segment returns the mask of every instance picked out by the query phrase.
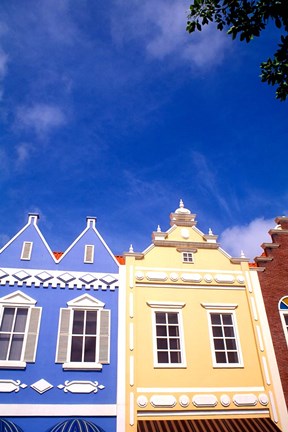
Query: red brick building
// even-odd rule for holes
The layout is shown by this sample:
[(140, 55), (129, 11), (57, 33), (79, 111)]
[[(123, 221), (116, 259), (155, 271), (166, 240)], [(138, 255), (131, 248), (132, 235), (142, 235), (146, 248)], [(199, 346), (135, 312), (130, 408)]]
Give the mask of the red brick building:
[(260, 273), (258, 273), (261, 286), (271, 334), (277, 360), (284, 393), (287, 407), (288, 405), (288, 371), (287, 367), (288, 363), (288, 217), (277, 217), (275, 220), (277, 226), (269, 231), (271, 238), (271, 243), (263, 243), (261, 247), (265, 250), (262, 255), (255, 258)]

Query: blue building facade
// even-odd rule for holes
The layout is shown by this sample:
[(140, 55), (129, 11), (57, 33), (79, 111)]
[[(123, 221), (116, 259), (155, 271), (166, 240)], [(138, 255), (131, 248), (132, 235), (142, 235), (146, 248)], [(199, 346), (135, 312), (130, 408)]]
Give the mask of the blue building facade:
[(0, 430), (11, 430), (27, 432), (70, 431), (93, 431), (116, 432), (117, 397), (118, 329), (119, 293), (120, 279), (118, 262), (96, 229), (96, 219), (88, 216), (86, 228), (63, 254), (52, 252), (38, 226), (38, 214), (29, 214), (28, 223), (0, 250), (0, 423)]

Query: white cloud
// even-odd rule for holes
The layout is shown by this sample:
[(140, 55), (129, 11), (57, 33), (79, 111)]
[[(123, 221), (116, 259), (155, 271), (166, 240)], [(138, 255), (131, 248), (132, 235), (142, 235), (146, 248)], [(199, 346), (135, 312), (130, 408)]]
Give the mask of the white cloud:
[(275, 223), (274, 219), (256, 218), (246, 225), (238, 225), (225, 229), (220, 236), (220, 243), (224, 250), (234, 257), (239, 257), (242, 249), (247, 258), (254, 259), (254, 257), (262, 254), (263, 250), (260, 245), (265, 242), (271, 242), (271, 238), (268, 232), (270, 229), (275, 227)]
[(28, 129), (33, 129), (37, 133), (41, 135), (49, 133), (50, 131), (63, 125), (66, 123), (66, 118), (62, 110), (58, 106), (38, 103), (31, 106), (25, 106), (19, 107), (16, 114), (17, 124), (18, 127)]
[(216, 30), (212, 25), (204, 26), (202, 31), (189, 35), (186, 31), (187, 16), (190, 2), (186, 0), (178, 1), (157, 0), (157, 2), (150, 0), (144, 0), (139, 7), (139, 3), (133, 7), (124, 15), (122, 10), (122, 19), (120, 8), (124, 9), (124, 5), (123, 1), (118, 1), (120, 14), (115, 14), (117, 21), (112, 24), (115, 29), (113, 33), (118, 32), (116, 37), (118, 41), (129, 40), (141, 40), (145, 45), (147, 53), (152, 57), (162, 60), (169, 56), (177, 61), (181, 60), (186, 63), (199, 68), (221, 63), (229, 45), (229, 41), (225, 34)]
[(15, 166), (18, 168), (23, 166), (29, 159), (32, 151), (33, 151), (33, 147), (31, 144), (27, 143), (20, 143), (16, 148), (16, 157)]

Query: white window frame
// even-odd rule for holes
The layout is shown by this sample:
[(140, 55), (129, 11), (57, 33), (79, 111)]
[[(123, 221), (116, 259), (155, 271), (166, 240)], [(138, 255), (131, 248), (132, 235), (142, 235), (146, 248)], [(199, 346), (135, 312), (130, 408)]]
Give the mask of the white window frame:
[(5, 369), (22, 369), (26, 368), (26, 363), (34, 363), (36, 358), (36, 352), (37, 348), (40, 324), (42, 309), (41, 307), (35, 307), (36, 301), (20, 291), (16, 291), (4, 297), (0, 298), (0, 326), (1, 324), (5, 308), (22, 309), (27, 309), (28, 313), (27, 314), (26, 323), (24, 332), (24, 337), (21, 350), (21, 355), (19, 360), (0, 360), (0, 368)]
[[(285, 296), (281, 298), (279, 302), (278, 307), (279, 312), (282, 325), (286, 342), (288, 348), (288, 323), (286, 323), (285, 318), (285, 316), (288, 317), (288, 296)], [(286, 302), (283, 301), (286, 300), (287, 302), (287, 309), (282, 308), (280, 304), (285, 303), (286, 306)]]
[[(31, 258), (32, 250), (33, 246), (33, 242), (28, 241), (24, 241), (23, 244), (21, 254), (21, 260), (25, 260), (29, 261)], [(27, 247), (28, 249), (28, 255), (27, 252)]]
[[(56, 356), (55, 363), (62, 363), (63, 370), (101, 370), (103, 364), (107, 364), (110, 363), (110, 343), (111, 311), (108, 309), (104, 309), (105, 304), (88, 294), (84, 294), (69, 302), (67, 302), (68, 308), (61, 308), (60, 311), (58, 333)], [(96, 357), (94, 362), (74, 362), (70, 360), (72, 340), (72, 334), (74, 311), (97, 311), (97, 317), (96, 350)]]
[[(185, 303), (175, 302), (162, 302), (148, 301), (146, 304), (152, 308), (152, 330), (153, 352), (153, 364), (154, 368), (187, 368), (184, 340), (183, 319), (182, 313), (182, 309), (185, 305)], [(181, 362), (179, 363), (159, 363), (158, 360), (157, 342), (156, 327), (156, 312), (173, 313), (177, 313), (178, 317), (178, 324), (180, 344)]]
[(186, 264), (193, 264), (194, 262), (194, 257), (192, 252), (190, 251), (183, 251), (182, 254), (182, 262)]
[[(210, 347), (212, 356), (212, 360), (213, 368), (243, 368), (244, 366), (238, 329), (236, 317), (236, 311), (235, 311), (238, 306), (237, 304), (221, 304), (201, 303), (202, 307), (204, 307), (207, 311), (208, 327), (209, 331)], [(212, 328), (211, 314), (218, 314), (222, 315), (227, 314), (231, 315), (234, 333), (234, 337), (236, 345), (236, 349), (238, 357), (238, 363), (228, 363), (230, 362), (222, 363), (218, 363), (216, 360), (216, 356), (214, 344), (214, 338)], [(228, 350), (224, 352), (230, 352)]]
[[(93, 264), (94, 262), (94, 245), (85, 245), (84, 258), (84, 263)], [(89, 254), (88, 255), (89, 248), (91, 251), (91, 258), (89, 259), (87, 258)]]

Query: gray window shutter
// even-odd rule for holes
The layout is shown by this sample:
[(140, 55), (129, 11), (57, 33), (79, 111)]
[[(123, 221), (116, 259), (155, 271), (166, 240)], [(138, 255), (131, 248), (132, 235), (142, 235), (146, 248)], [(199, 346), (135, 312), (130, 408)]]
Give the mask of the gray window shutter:
[(87, 263), (93, 263), (94, 259), (94, 245), (85, 245), (85, 251), (84, 262)]
[(37, 344), (39, 332), (40, 319), (42, 310), (42, 308), (38, 308), (34, 307), (31, 309), (29, 322), (27, 335), (24, 356), (23, 361), (28, 362), (35, 362)]
[(100, 313), (100, 334), (99, 355), (99, 363), (101, 363), (106, 364), (110, 362), (110, 310), (101, 310)]
[(68, 309), (61, 308), (60, 311), (59, 325), (58, 334), (57, 349), (56, 354), (56, 358), (55, 362), (58, 363), (63, 363), (67, 361), (68, 350), (69, 334), (70, 321), (71, 317), (72, 310)]
[(30, 260), (31, 256), (32, 249), (33, 243), (31, 242), (23, 242), (23, 244), (21, 256), (21, 260)]

